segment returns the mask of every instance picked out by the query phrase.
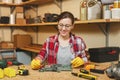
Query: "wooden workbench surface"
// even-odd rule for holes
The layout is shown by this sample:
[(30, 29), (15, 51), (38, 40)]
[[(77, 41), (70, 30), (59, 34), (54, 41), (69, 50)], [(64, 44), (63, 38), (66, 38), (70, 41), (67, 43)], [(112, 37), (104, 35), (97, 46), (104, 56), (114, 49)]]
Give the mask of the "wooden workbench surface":
[[(87, 80), (89, 79), (80, 78), (72, 75), (71, 72), (72, 71), (68, 71), (54, 72), (40, 72), (37, 70), (32, 70), (30, 66), (29, 65), (25, 65), (26, 67), (29, 71), (29, 75), (25, 76), (22, 76), (18, 75), (15, 77), (10, 78), (6, 77), (5, 77), (2, 79), (0, 79), (1, 80)], [(115, 79), (111, 79), (106, 76), (106, 74), (90, 73), (97, 76), (97, 80), (113, 80)], [(96, 68), (100, 69), (104, 69), (110, 66), (110, 62), (108, 63), (109, 62), (105, 63), (96, 63), (97, 67)], [(73, 69), (74, 72), (78, 72), (80, 70), (78, 69)], [(16, 69), (19, 67), (15, 66), (9, 66), (15, 69)]]

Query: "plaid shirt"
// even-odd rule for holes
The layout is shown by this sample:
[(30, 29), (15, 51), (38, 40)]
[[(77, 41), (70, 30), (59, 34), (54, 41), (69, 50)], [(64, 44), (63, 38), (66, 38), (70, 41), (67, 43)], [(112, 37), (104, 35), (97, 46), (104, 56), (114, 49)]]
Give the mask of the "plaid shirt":
[[(55, 36), (52, 36), (48, 38), (47, 39), (42, 48), (38, 56), (39, 57), (44, 61), (45, 60), (46, 60), (48, 64), (56, 64), (57, 63), (56, 59), (57, 61), (56, 57), (57, 59), (57, 54), (59, 46), (58, 35), (53, 35)], [(72, 34), (71, 33), (69, 43), (71, 46), (71, 50), (74, 55), (74, 57), (78, 56), (82, 58), (84, 59), (82, 60), (87, 60), (85, 50), (86, 46), (83, 40), (82, 39), (82, 38), (76, 36)]]

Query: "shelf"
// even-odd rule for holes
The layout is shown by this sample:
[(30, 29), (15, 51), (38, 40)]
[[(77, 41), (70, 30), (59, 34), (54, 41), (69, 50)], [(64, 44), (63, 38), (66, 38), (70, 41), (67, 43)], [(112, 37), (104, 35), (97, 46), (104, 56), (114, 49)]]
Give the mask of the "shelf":
[(80, 21), (76, 21), (75, 24), (83, 24), (96, 23), (109, 23), (116, 22), (120, 22), (120, 19), (97, 19), (95, 20), (90, 20)]
[(31, 1), (24, 2), (23, 5), (25, 4), (29, 4), (32, 5), (33, 4), (38, 5), (47, 3), (54, 2), (54, 0), (29, 0)]
[[(16, 49), (14, 48), (3, 48), (5, 49), (0, 49), (0, 54), (2, 59), (16, 59)], [(4, 55), (3, 56), (4, 53), (8, 52), (6, 53), (11, 52), (13, 52), (13, 55), (8, 55), (10, 54)]]
[(36, 53), (39, 53), (42, 47), (42, 45), (29, 45), (31, 46), (26, 46), (19, 49), (23, 50), (28, 51)]
[(10, 6), (8, 7), (13, 6), (19, 6), (32, 5), (38, 5), (47, 3), (54, 2), (54, 0), (28, 0), (30, 1), (23, 2), (19, 4), (10, 3), (6, 3), (0, 2), (0, 5), (3, 6)]
[[(22, 26), (27, 27), (34, 27), (39, 26), (37, 27), (44, 26), (56, 26), (57, 24), (57, 22), (44, 22), (46, 23), (42, 23), (30, 24), (0, 24), (0, 27), (24, 27)], [(82, 24), (86, 24), (99, 23), (107, 23), (120, 22), (120, 19), (96, 19), (98, 20), (93, 20), (79, 21), (75, 21), (76, 26), (77, 25)]]
[[(109, 35), (110, 23), (119, 23), (120, 21), (120, 19), (96, 19), (98, 20), (93, 20), (79, 21), (75, 21), (75, 25), (86, 24), (98, 24), (98, 26), (99, 26), (99, 27), (104, 34), (105, 34), (106, 38), (106, 46), (109, 46)], [(35, 27), (48, 26), (57, 26), (57, 22), (45, 22), (47, 23), (43, 23), (29, 24), (0, 24), (0, 27)], [(104, 28), (100, 25), (99, 24), (102, 24), (101, 23), (105, 24), (105, 28)], [(36, 52), (37, 52), (37, 51), (36, 50)]]
[(43, 26), (53, 26), (58, 24), (55, 22), (51, 22), (53, 23), (49, 22), (47, 23), (42, 23), (30, 24), (0, 24), (0, 27), (30, 27)]
[[(120, 21), (120, 19), (96, 19), (98, 20), (93, 20), (79, 21), (75, 21), (76, 26), (77, 25), (84, 24), (94, 24), (97, 23), (97, 24), (101, 23), (99, 24), (104, 23), (106, 24), (105, 28), (102, 28), (101, 26), (98, 27), (101, 27), (100, 29), (102, 30), (106, 37), (106, 41), (105, 39), (106, 43), (106, 47), (110, 46), (109, 45), (109, 30), (110, 26), (109, 23), (119, 23)], [(40, 27), (38, 26), (56, 26), (57, 24), (57, 22), (48, 22), (46, 23), (40, 23), (36, 24), (32, 24), (18, 25), (20, 24), (10, 25), (13, 26), (27, 26), (25, 27), (30, 26), (32, 27), (33, 25), (33, 27), (36, 26)], [(36, 53), (40, 53), (38, 52), (40, 51), (42, 47), (41, 46), (37, 46), (37, 47), (33, 45), (34, 46), (27, 46), (19, 49), (32, 52)], [(9, 24), (8, 26), (10, 26)], [(0, 24), (0, 26), (1, 26), (1, 25)]]
[(98, 19), (94, 20), (88, 20), (80, 21), (76, 21), (75, 24), (83, 24), (96, 23), (105, 23), (107, 21), (104, 19)]
[(40, 51), (40, 50), (33, 49), (29, 48), (21, 48), (19, 49), (23, 50), (36, 53), (38, 54)]

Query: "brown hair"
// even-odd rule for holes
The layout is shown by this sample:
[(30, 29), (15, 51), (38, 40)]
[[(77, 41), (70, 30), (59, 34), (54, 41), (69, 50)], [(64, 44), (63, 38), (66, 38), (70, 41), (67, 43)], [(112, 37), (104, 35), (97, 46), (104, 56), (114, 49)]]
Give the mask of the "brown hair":
[(62, 19), (66, 18), (70, 18), (72, 22), (73, 25), (75, 20), (73, 14), (71, 12), (65, 11), (61, 13), (58, 17), (58, 22)]

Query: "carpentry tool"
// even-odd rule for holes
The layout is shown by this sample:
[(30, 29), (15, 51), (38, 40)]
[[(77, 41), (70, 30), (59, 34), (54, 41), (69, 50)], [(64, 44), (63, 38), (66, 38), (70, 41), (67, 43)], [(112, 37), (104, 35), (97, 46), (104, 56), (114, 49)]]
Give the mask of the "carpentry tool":
[(91, 80), (96, 80), (98, 78), (96, 76), (89, 74), (82, 73), (80, 72), (81, 73), (76, 73), (72, 72), (71, 74), (75, 76), (81, 77), (84, 78)]
[(24, 65), (20, 66), (18, 68), (18, 73), (19, 75), (23, 75), (24, 76), (29, 74), (29, 72), (25, 67)]
[(104, 74), (104, 70), (96, 69), (90, 69), (90, 72), (102, 74)]
[(84, 69), (80, 69), (81, 74), (82, 73), (89, 74), (90, 72)]
[(95, 65), (93, 64), (89, 64), (85, 65), (85, 70), (95, 69)]
[(7, 67), (7, 61), (5, 60), (0, 60), (0, 68), (4, 69), (5, 68)]
[(120, 60), (117, 64), (111, 63), (111, 66), (106, 69), (105, 71), (108, 77), (113, 78), (115, 78), (115, 80), (120, 80)]
[(70, 65), (65, 65), (57, 64), (53, 64), (53, 65), (42, 67), (44, 68), (39, 69), (40, 72), (49, 71), (57, 72), (64, 71), (71, 71), (72, 69)]
[(9, 65), (21, 65), (23, 63), (21, 63), (16, 60), (8, 60), (2, 59), (4, 60), (0, 60), (0, 68), (4, 69), (5, 68)]

